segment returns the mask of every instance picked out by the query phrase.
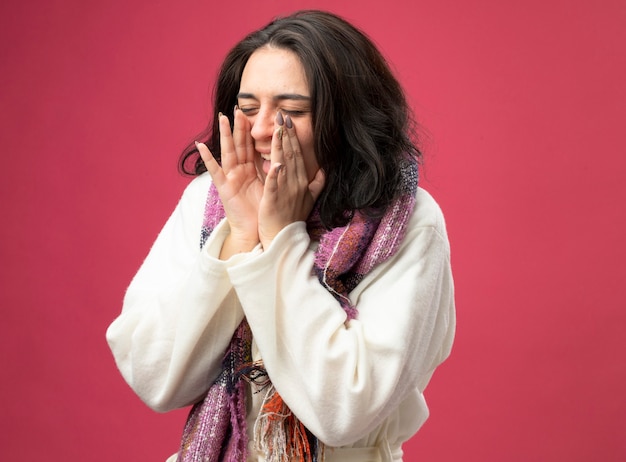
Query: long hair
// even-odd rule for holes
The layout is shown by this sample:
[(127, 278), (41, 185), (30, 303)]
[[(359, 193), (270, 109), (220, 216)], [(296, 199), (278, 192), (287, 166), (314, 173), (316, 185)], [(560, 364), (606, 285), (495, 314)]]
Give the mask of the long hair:
[[(405, 155), (422, 158), (416, 143), (415, 125), (402, 88), (390, 69), (385, 59), (370, 39), (362, 32), (340, 17), (323, 11), (303, 10), (286, 17), (276, 19), (261, 29), (251, 33), (233, 47), (223, 62), (214, 89), (213, 120), (200, 136), (219, 161), (221, 153), (219, 143), (218, 112), (229, 113), (236, 104), (243, 70), (251, 54), (261, 47), (268, 46), (290, 50), (298, 56), (304, 68), (310, 91), (315, 154), (319, 165), (326, 175), (326, 185), (318, 200), (322, 222), (329, 228), (345, 225), (357, 209), (371, 216), (380, 216), (396, 196), (400, 175), (400, 165)], [(179, 168), (184, 173), (194, 175), (202, 174), (206, 169), (194, 145), (190, 144), (183, 152), (179, 161)]]

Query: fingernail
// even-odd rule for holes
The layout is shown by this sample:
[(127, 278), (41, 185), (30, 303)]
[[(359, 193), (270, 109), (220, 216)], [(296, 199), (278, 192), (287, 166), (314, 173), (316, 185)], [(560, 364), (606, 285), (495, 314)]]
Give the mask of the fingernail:
[(200, 143), (197, 141), (195, 141), (195, 145), (197, 149)]
[(281, 171), (283, 169), (283, 165), (282, 164), (278, 164), (275, 169), (276, 174), (278, 175)]
[(222, 114), (224, 113), (220, 112), (218, 114), (218, 120), (224, 115)]
[(277, 134), (278, 139), (281, 140), (282, 140), (283, 134), (283, 128), (281, 125), (278, 129)]
[(289, 115), (286, 115), (285, 118), (285, 124), (288, 129), (294, 128), (293, 127), (292, 121)]
[(282, 126), (284, 122), (282, 114), (280, 111), (277, 111), (276, 119), (276, 123), (280, 126)]

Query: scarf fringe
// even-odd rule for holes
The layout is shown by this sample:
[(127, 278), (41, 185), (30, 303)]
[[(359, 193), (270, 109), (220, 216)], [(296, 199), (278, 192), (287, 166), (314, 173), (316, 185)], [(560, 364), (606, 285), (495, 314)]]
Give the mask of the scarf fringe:
[(291, 411), (272, 385), (265, 398), (259, 415), (255, 423), (254, 432), (256, 444), (256, 449), (262, 452), (268, 462), (324, 462), (324, 445), (313, 435), (309, 432), (301, 421)]

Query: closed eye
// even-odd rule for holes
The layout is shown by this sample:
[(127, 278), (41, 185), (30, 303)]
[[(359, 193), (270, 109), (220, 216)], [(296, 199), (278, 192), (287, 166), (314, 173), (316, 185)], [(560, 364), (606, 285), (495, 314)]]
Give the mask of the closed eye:
[(302, 116), (307, 114), (310, 113), (310, 110), (291, 110), (281, 109), (281, 113), (282, 111), (283, 113), (291, 116), (294, 117)]
[(240, 109), (244, 114), (249, 115), (254, 115), (257, 111), (258, 113), (258, 107), (240, 107)]

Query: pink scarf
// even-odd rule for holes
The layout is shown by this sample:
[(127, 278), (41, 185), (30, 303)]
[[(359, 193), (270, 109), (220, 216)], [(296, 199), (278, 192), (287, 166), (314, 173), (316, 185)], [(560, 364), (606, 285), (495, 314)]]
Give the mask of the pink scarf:
[[(396, 252), (405, 235), (408, 222), (413, 211), (418, 182), (417, 162), (409, 156), (401, 168), (402, 178), (399, 195), (381, 219), (370, 219), (357, 211), (346, 226), (327, 230), (322, 227), (317, 208), (312, 212), (307, 222), (307, 229), (312, 239), (319, 241), (312, 270), (318, 277), (321, 284), (337, 299), (350, 320), (358, 316), (357, 308), (351, 304), (348, 295), (372, 268), (388, 259)], [(192, 407), (184, 429), (177, 462), (243, 462), (247, 456), (247, 442), (245, 391), (246, 381), (264, 379), (267, 375), (263, 367), (252, 363), (251, 351), (252, 333), (245, 318), (234, 333), (222, 362), (222, 371), (209, 389), (205, 398)], [(313, 436), (292, 412), (273, 387), (264, 402), (255, 429), (255, 438), (258, 448), (263, 451), (268, 462), (281, 462), (290, 461), (315, 462), (323, 460), (324, 445)], [(202, 248), (213, 230), (224, 217), (224, 210), (215, 187), (211, 185), (206, 203), (200, 243)]]

